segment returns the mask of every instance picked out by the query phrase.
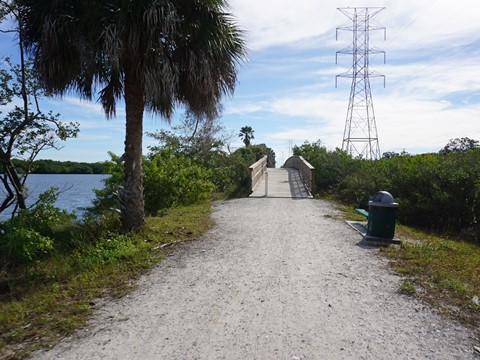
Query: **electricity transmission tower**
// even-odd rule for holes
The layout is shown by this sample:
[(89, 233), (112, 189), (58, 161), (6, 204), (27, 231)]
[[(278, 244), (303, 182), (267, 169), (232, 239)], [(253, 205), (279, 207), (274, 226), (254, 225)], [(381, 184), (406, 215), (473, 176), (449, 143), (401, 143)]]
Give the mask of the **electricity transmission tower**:
[(385, 52), (369, 45), (369, 33), (373, 30), (384, 30), (384, 38), (386, 38), (386, 31), (384, 27), (377, 27), (369, 23), (371, 19), (385, 8), (374, 7), (359, 7), (357, 8), (338, 8), (338, 10), (350, 19), (351, 23), (336, 29), (336, 36), (338, 40), (338, 30), (345, 30), (353, 33), (353, 43), (346, 48), (336, 52), (336, 64), (339, 54), (348, 54), (353, 56), (353, 63), (351, 68), (346, 72), (336, 76), (336, 87), (338, 77), (352, 78), (352, 83), (343, 138), (342, 149), (353, 156), (368, 159), (380, 159), (380, 150), (370, 85), (369, 77), (383, 77), (385, 87), (385, 76), (369, 69), (369, 54), (384, 54), (384, 64), (386, 60)]

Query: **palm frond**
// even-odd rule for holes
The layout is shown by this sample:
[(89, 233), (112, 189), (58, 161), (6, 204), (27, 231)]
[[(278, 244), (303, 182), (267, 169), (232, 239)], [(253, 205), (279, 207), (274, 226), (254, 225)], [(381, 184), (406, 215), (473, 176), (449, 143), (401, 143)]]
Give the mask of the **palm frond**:
[(86, 0), (19, 0), (24, 20), (22, 25), (27, 35), (26, 44), (36, 59), (36, 67), (49, 91), (61, 95), (68, 91), (75, 91), (88, 100), (98, 96), (108, 117), (115, 114), (116, 100), (123, 95), (125, 71), (133, 72), (144, 93), (146, 109), (159, 114), (168, 120), (172, 115), (176, 104), (184, 104), (192, 113), (213, 117), (218, 115), (217, 108), (222, 96), (232, 94), (237, 80), (237, 67), (246, 60), (246, 50), (242, 33), (234, 23), (232, 16), (224, 11), (228, 4), (222, 0), (154, 0), (120, 1), (106, 0), (93, 2)]

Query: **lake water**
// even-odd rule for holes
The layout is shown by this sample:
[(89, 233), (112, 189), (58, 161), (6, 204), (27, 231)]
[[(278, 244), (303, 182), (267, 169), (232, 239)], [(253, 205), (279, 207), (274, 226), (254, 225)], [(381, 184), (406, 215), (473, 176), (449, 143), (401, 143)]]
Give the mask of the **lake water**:
[[(38, 199), (38, 195), (52, 187), (58, 187), (62, 192), (59, 196), (55, 205), (61, 209), (76, 213), (80, 218), (84, 212), (80, 208), (90, 207), (95, 197), (94, 189), (101, 189), (104, 187), (103, 180), (111, 175), (63, 174), (32, 174), (28, 176), (26, 185), (29, 191), (29, 195), (27, 199), (27, 205), (33, 204)], [(0, 214), (0, 221), (4, 221), (11, 216), (11, 212), (6, 210)], [(0, 201), (5, 198), (3, 185), (0, 185)]]

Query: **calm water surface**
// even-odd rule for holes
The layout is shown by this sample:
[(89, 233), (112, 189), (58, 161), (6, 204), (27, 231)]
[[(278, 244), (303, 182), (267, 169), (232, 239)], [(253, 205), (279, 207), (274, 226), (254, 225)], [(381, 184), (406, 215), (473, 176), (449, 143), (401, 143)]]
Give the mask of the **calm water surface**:
[[(74, 212), (81, 217), (83, 213), (81, 209), (92, 205), (92, 202), (95, 197), (94, 189), (101, 189), (104, 187), (103, 180), (111, 175), (57, 174), (30, 174), (27, 179), (27, 185), (29, 192), (27, 200), (28, 205), (33, 204), (38, 199), (38, 195), (52, 187), (58, 187), (62, 192), (59, 196), (55, 205), (61, 209), (66, 210), (70, 212)], [(0, 214), (0, 221), (6, 220), (12, 214), (7, 210)], [(0, 201), (5, 197), (3, 186), (0, 184)]]

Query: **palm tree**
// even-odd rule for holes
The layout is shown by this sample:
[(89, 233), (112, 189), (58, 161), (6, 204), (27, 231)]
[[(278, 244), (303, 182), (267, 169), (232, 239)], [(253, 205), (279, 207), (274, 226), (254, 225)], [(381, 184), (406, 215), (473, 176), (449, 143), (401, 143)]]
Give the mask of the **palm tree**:
[(117, 101), (124, 97), (126, 113), (125, 164), (124, 184), (119, 196), (122, 207), (122, 223), (126, 229), (140, 228), (144, 223), (144, 211), (142, 169), (143, 114), (145, 109), (160, 115), (169, 122), (176, 104), (183, 104), (187, 110), (198, 116), (215, 117), (222, 95), (233, 92), (236, 84), (237, 65), (244, 60), (246, 51), (241, 32), (234, 24), (230, 15), (224, 12), (226, 0), (101, 0), (97, 1), (81, 0), (18, 0), (23, 12), (23, 26), (27, 47), (35, 58), (36, 69), (44, 82), (47, 90), (54, 94), (62, 95), (73, 89), (83, 98), (90, 99), (97, 95), (108, 118), (115, 115)]
[(243, 127), (242, 127), (238, 136), (241, 137), (245, 145), (245, 147), (249, 147), (251, 142), (251, 141), (249, 140), (254, 139), (254, 134), (253, 136), (254, 130), (249, 126), (245, 126)]

